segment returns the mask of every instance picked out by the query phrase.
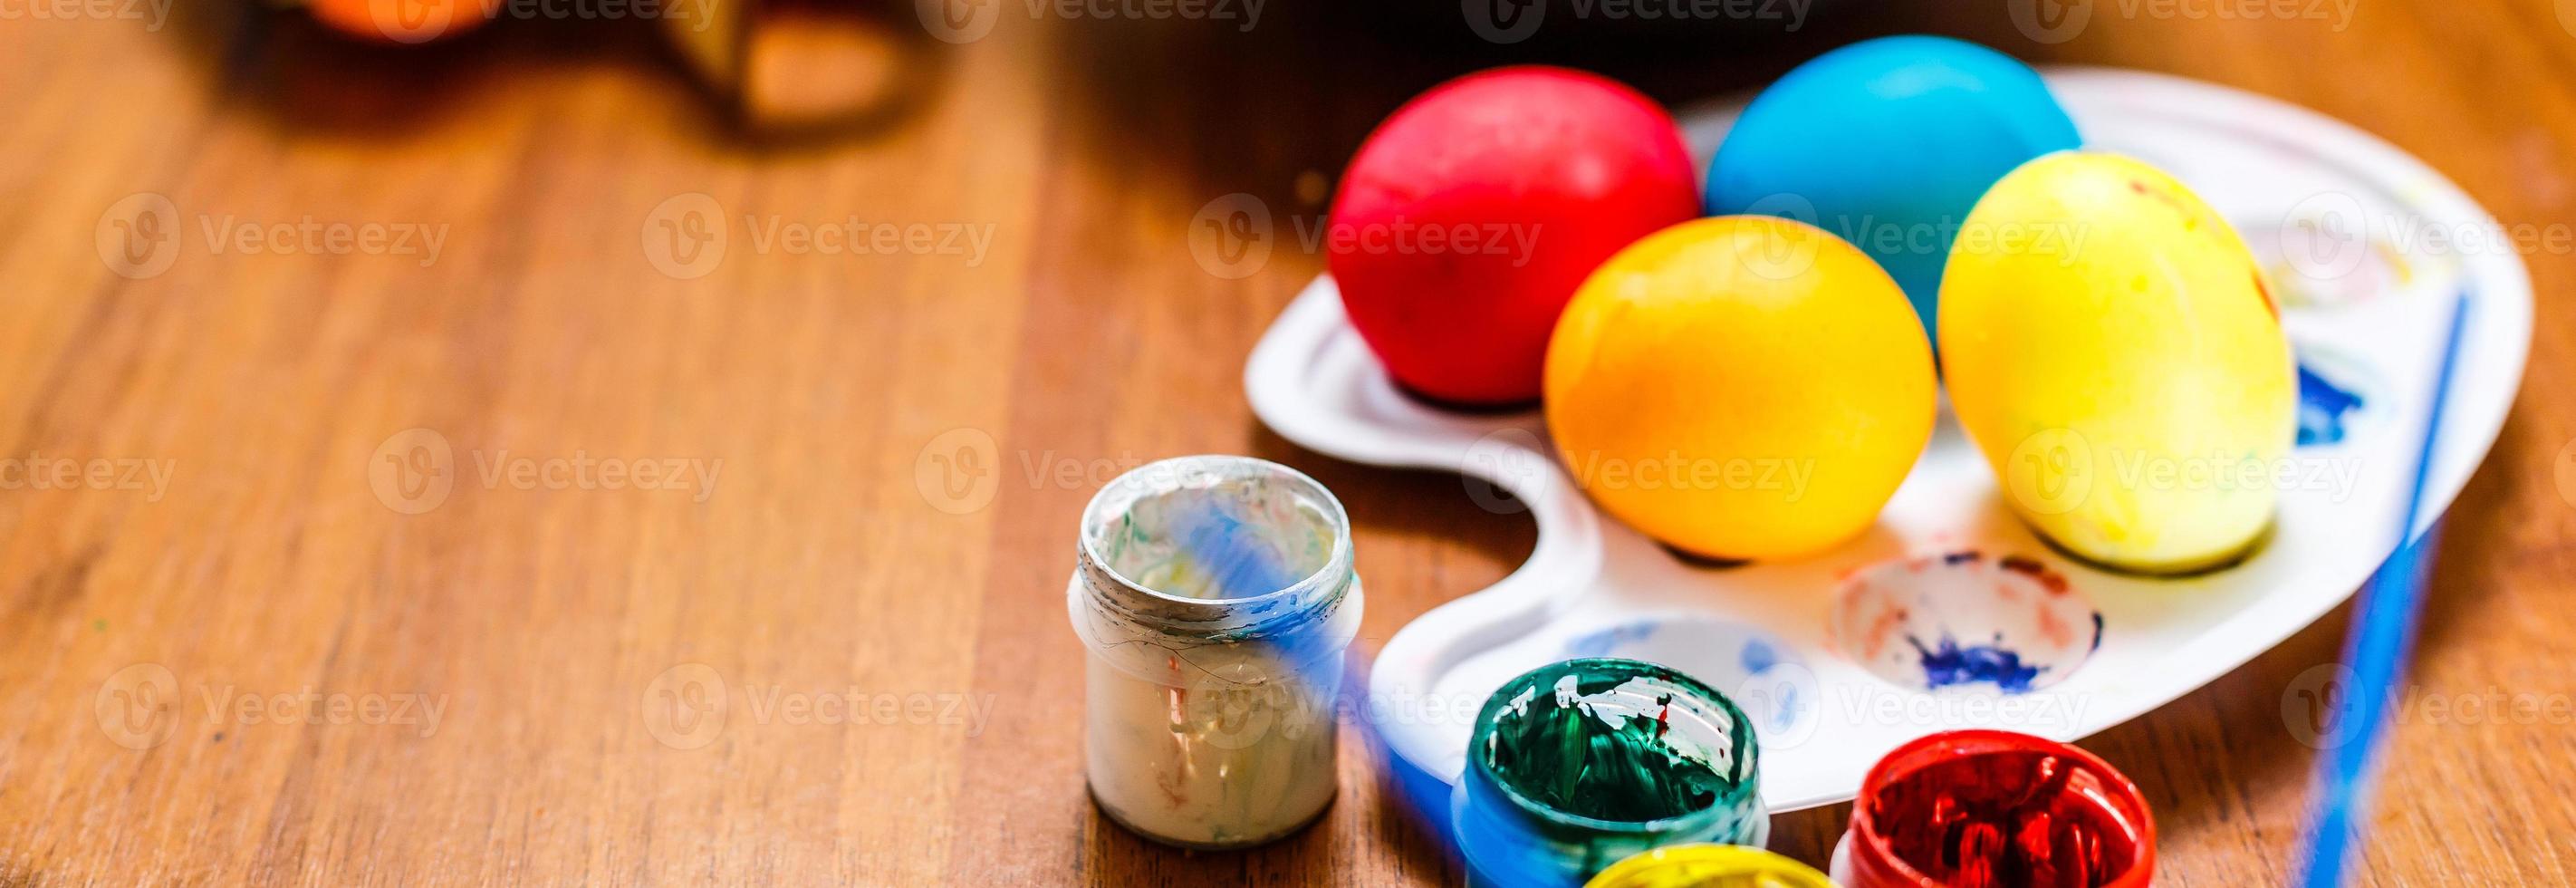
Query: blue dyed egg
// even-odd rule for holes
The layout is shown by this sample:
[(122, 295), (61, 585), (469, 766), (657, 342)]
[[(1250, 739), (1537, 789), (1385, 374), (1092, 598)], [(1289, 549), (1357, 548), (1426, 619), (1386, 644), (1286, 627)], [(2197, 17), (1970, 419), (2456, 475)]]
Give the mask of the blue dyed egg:
[(2004, 54), (1963, 41), (1920, 35), (1874, 39), (1835, 50), (1801, 65), (1760, 94), (1739, 118), (1712, 162), (1706, 184), (1706, 207), (1712, 215), (1751, 213), (1799, 218), (1842, 236), (1876, 259), (1901, 286), (1929, 331), (1946, 256), (1976, 200), (2001, 177), (2028, 159), (2080, 144), (2076, 127), (2033, 70)]

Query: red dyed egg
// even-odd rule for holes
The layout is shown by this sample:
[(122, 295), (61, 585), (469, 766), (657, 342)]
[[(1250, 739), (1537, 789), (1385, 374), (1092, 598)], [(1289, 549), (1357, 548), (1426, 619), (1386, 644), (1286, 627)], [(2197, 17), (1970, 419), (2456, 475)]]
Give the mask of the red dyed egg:
[(1511, 67), (1473, 74), (1438, 86), (1400, 108), (1366, 140), (1340, 183), (1325, 246), (1351, 322), (1399, 383), (1430, 398), (1472, 404), (1505, 404), (1538, 398), (1546, 348), (1557, 318), (1579, 284), (1607, 257), (1646, 234), (1698, 215), (1695, 174), (1677, 126), (1659, 105), (1620, 83), (1591, 74), (1549, 67)]

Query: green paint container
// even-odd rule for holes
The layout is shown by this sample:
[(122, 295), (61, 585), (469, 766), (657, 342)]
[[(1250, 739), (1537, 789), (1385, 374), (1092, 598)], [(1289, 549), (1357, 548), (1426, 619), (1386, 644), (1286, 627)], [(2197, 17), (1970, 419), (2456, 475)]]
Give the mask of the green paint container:
[(1574, 886), (1622, 859), (1659, 847), (1693, 842), (1759, 846), (1768, 840), (1769, 820), (1758, 786), (1758, 751), (1750, 720), (1730, 699), (1692, 677), (1658, 664), (1615, 658), (1584, 658), (1554, 663), (1512, 679), (1489, 698), (1479, 715), (1451, 812), (1473, 885)]

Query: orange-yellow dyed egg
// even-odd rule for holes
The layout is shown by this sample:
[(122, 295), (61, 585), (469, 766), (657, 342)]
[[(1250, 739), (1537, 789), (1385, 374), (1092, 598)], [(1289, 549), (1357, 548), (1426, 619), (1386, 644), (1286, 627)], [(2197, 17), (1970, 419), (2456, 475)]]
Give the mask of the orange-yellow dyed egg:
[(309, 11), (320, 22), (346, 35), (370, 41), (406, 44), (424, 43), (473, 30), (486, 22), (488, 6), (474, 0), (313, 0)]
[(1876, 263), (1850, 244), (1814, 226), (1778, 217), (1726, 216), (1684, 222), (1644, 238), (1606, 261), (1579, 289), (1553, 332), (1545, 367), (1546, 414), (1565, 465), (1598, 505), (1633, 527), (1678, 549), (1718, 559), (1775, 559), (1814, 553), (1855, 536), (1870, 525), (1920, 455), (1934, 426), (1937, 387), (1930, 343), (1902, 291)]

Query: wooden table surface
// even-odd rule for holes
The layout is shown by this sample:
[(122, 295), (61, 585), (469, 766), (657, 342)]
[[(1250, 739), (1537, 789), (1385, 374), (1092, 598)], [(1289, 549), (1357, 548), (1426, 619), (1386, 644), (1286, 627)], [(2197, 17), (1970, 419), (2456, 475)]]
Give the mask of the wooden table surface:
[[(2023, 57), (2171, 71), (2290, 99), (2372, 130), (2444, 171), (2507, 222), (2564, 228), (2576, 219), (2576, 7), (2525, 0), (2269, 7), (2257, 21), (2202, 5), (2096, 3), (2084, 29), (2053, 45), (2024, 38), (2004, 4), (1824, 2), (1793, 34), (1756, 42), (1709, 31), (1618, 48), (1577, 38), (1481, 43), (1440, 2), (1391, 22), (1372, 4), (1281, 3), (1244, 22), (1007, 13), (983, 40), (922, 43), (916, 102), (883, 125), (836, 142), (760, 147), (732, 138), (649, 33), (629, 22), (506, 22), (448, 46), (353, 51), (286, 14), (198, 3), (164, 25), (110, 15), (0, 19), (0, 459), (0, 884), (476, 883), (1441, 884), (1459, 876), (1352, 753), (1340, 798), (1320, 825), (1257, 851), (1188, 855), (1143, 842), (1104, 821), (1084, 796), (1079, 649), (1061, 606), (1079, 506), (1116, 470), (1169, 454), (1249, 452), (1311, 471), (1348, 502), (1370, 591), (1363, 650), (1430, 606), (1499, 579), (1533, 542), (1527, 517), (1481, 511), (1454, 476), (1352, 467), (1287, 445), (1250, 417), (1238, 381), (1246, 350), (1321, 260), (1285, 235), (1255, 268), (1207, 261), (1190, 238), (1202, 207), (1241, 192), (1293, 232), (1375, 119), (1437, 79), (1504, 60), (1548, 59), (1598, 66), (1676, 104), (1756, 85), (1833, 44), (1904, 29), (1971, 35)], [(2576, 879), (2575, 629), (2574, 329), (2563, 297), (2576, 275), (2563, 240), (2528, 257), (2541, 300), (2527, 386), (2491, 457), (2455, 507), (2365, 863), (2371, 884), (2564, 884)], [(2157, 810), (2166, 885), (2276, 884), (2289, 877), (2313, 752), (2287, 725), (2299, 675), (2335, 656), (2343, 611), (2197, 693), (2085, 742), (2138, 780)], [(1778, 817), (1775, 847), (1821, 862), (1848, 812), (1843, 805)], [(856, 225), (861, 243), (792, 238)]]

